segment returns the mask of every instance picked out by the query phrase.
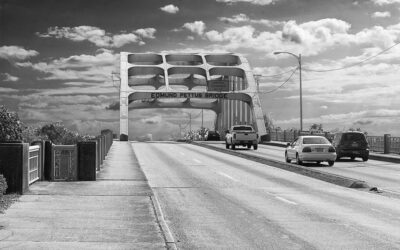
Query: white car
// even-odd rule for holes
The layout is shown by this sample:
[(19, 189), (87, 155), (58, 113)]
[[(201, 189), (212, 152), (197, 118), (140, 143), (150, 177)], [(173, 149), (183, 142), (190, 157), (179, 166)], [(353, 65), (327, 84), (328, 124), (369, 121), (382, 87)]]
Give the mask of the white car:
[(294, 159), (298, 165), (302, 165), (303, 161), (310, 161), (317, 162), (318, 164), (324, 161), (328, 162), (329, 166), (333, 166), (337, 156), (335, 149), (329, 141), (325, 137), (319, 136), (300, 136), (290, 144), (289, 142), (285, 152), (285, 159), (288, 164)]

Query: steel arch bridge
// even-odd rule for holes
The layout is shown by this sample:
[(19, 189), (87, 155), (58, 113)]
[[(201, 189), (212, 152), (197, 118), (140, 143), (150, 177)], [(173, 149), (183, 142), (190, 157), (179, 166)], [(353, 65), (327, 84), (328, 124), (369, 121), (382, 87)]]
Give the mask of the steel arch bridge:
[(266, 130), (260, 100), (258, 95), (256, 82), (248, 61), (241, 55), (232, 53), (220, 54), (199, 53), (185, 54), (155, 53), (138, 53), (120, 52), (120, 75), (121, 79), (120, 90), (120, 141), (126, 141), (129, 137), (129, 109), (172, 108), (204, 109), (213, 110), (216, 114), (215, 129), (222, 133), (233, 125), (240, 124), (251, 124), (260, 135), (266, 134)]

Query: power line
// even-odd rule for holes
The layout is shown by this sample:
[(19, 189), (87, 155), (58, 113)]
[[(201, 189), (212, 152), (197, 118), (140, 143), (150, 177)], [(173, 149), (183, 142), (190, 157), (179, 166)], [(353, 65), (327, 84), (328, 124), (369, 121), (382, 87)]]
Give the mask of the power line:
[(286, 74), (290, 72), (296, 71), (297, 70), (297, 66), (296, 68), (277, 74), (271, 75), (259, 75), (257, 76), (265, 78), (270, 77), (275, 77), (280, 76)]
[(397, 43), (383, 50), (375, 55), (374, 55), (363, 60), (359, 62), (342, 67), (333, 69), (323, 70), (315, 70), (304, 68), (303, 69), (304, 71), (317, 72), (327, 72), (340, 70), (352, 67), (359, 65), (376, 57), (382, 54), (396, 46), (400, 44), (400, 42)]
[(273, 90), (260, 92), (259, 94), (265, 94), (274, 92), (283, 86), (291, 79), (294, 74), (298, 69), (298, 67), (294, 70), (293, 70), (292, 74), (280, 85), (274, 89)]

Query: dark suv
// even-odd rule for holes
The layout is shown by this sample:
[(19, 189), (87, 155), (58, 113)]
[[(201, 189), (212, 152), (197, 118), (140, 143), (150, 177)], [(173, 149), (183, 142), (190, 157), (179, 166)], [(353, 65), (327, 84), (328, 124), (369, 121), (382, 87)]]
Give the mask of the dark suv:
[(336, 150), (338, 160), (342, 157), (350, 157), (353, 161), (357, 157), (361, 157), (363, 161), (367, 161), (369, 156), (369, 146), (365, 136), (362, 132), (357, 132), (351, 131), (353, 132), (340, 132), (335, 134), (332, 143)]

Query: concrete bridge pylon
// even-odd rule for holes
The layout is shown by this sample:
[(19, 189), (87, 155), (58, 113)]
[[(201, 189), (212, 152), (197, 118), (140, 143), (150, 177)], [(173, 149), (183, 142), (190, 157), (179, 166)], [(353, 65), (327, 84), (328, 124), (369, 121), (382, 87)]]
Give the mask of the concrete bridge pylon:
[(220, 54), (204, 53), (178, 54), (164, 53), (138, 53), (120, 52), (120, 140), (129, 140), (129, 109), (163, 108), (174, 108), (207, 109), (216, 112), (215, 129), (222, 133), (233, 125), (240, 124), (252, 124), (260, 135), (266, 134), (266, 131), (260, 99), (257, 92), (257, 84), (247, 59), (239, 54), (229, 53)]

